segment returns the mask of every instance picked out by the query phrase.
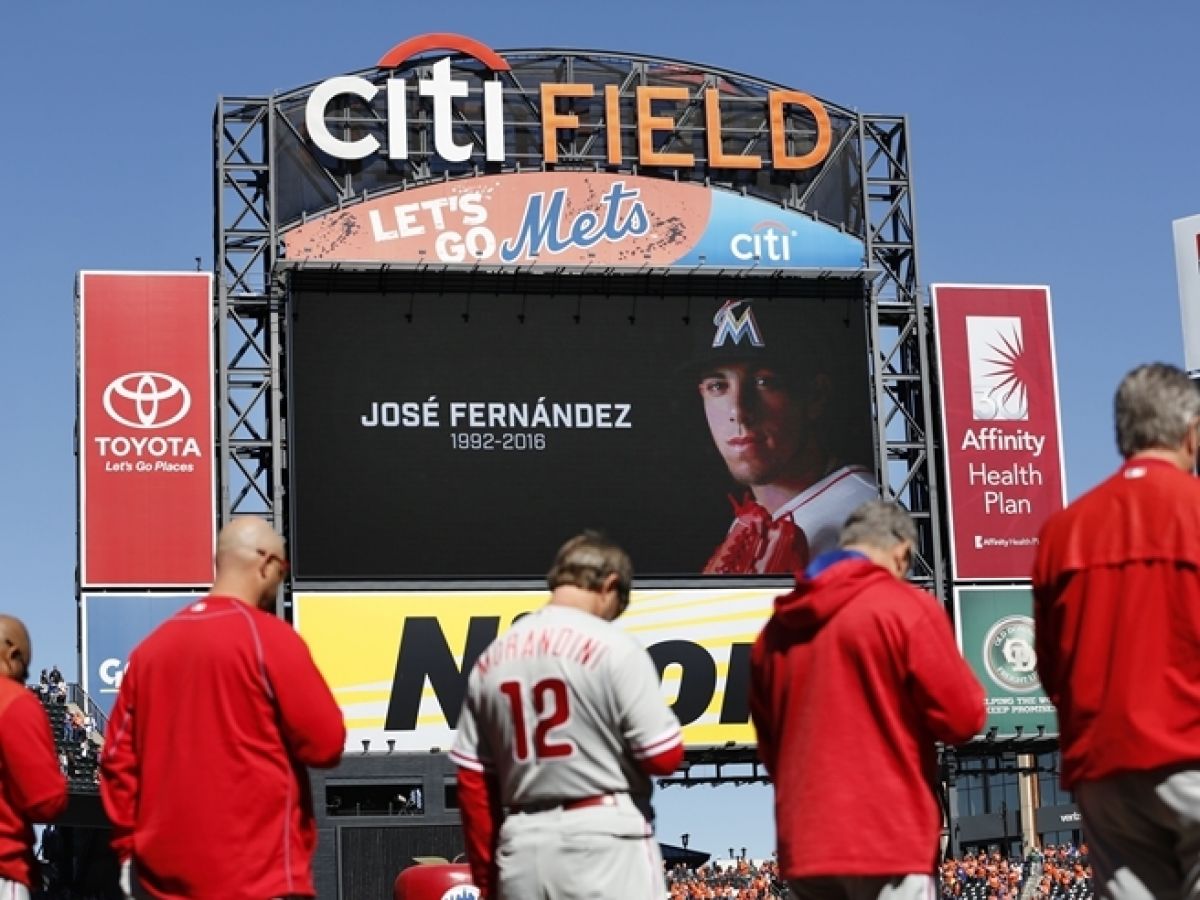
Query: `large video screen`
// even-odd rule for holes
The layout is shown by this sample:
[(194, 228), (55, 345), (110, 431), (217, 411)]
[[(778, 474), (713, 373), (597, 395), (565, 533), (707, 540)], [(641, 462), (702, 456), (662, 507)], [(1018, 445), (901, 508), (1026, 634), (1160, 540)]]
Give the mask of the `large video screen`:
[(294, 281), (289, 299), (287, 398), (292, 554), (297, 579), (376, 581), (542, 576), (562, 542), (585, 527), (601, 530), (630, 551), (638, 576), (769, 573), (795, 566), (779, 546), (798, 547), (801, 558), (829, 547), (848, 509), (876, 491), (864, 302), (842, 291), (767, 297), (733, 293), (696, 297), (580, 293), (452, 292), (339, 289), (335, 278), (317, 288)]

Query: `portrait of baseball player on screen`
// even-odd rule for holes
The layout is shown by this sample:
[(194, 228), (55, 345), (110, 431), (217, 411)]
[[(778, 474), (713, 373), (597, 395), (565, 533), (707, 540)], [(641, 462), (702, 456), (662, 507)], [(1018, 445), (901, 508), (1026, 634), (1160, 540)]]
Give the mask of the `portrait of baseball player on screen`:
[(835, 547), (838, 532), (847, 515), (862, 502), (880, 496), (872, 469), (866, 357), (846, 318), (830, 302), (776, 299), (767, 300), (724, 299), (700, 334), (687, 370), (693, 378), (713, 444), (736, 487), (730, 496), (735, 520), (703, 568), (705, 574), (788, 574), (802, 570), (810, 558)]

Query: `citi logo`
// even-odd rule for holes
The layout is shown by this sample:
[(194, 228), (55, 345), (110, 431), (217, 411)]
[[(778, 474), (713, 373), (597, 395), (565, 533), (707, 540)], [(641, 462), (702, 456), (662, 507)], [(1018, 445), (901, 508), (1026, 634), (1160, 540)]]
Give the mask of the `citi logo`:
[(765, 220), (754, 225), (750, 232), (744, 232), (733, 235), (729, 245), (731, 254), (741, 261), (764, 260), (771, 262), (790, 261), (791, 238), (796, 237), (796, 231), (777, 221)]
[[(334, 135), (325, 119), (325, 112), (331, 100), (340, 95), (356, 96), (369, 104), (380, 90), (378, 86), (359, 76), (339, 76), (324, 81), (311, 92), (305, 107), (305, 126), (314, 144), (330, 156), (345, 160), (362, 159), (382, 149), (379, 140), (368, 134), (351, 141)], [(473, 151), (474, 142), (459, 143), (453, 138), (454, 100), (469, 97), (468, 83), (452, 77), (450, 57), (432, 64), (430, 78), (417, 80), (418, 96), (430, 98), (433, 105), (434, 147), (438, 156), (451, 162), (462, 162), (469, 159)], [(380, 69), (396, 69), (412, 56), (435, 49), (444, 49), (466, 54), (481, 62), (493, 72), (510, 71), (510, 65), (491, 49), (475, 40), (451, 33), (437, 33), (411, 39), (393, 47), (377, 64)], [(491, 80), (483, 82), (484, 140), (486, 159), (492, 163), (505, 160), (503, 104), (503, 87), (500, 81)], [(405, 160), (409, 154), (406, 109), (407, 81), (390, 78), (386, 88), (387, 108), (388, 158)]]
[(178, 423), (188, 414), (191, 404), (190, 392), (180, 380), (165, 373), (143, 371), (127, 373), (113, 380), (106, 388), (103, 395), (103, 403), (106, 413), (117, 423), (133, 429), (162, 429)]

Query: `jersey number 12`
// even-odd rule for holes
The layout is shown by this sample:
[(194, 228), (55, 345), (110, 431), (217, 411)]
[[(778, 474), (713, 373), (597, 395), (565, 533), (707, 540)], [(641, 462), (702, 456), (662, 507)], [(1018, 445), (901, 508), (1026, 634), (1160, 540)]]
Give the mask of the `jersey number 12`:
[(568, 723), (570, 716), (570, 702), (567, 686), (561, 678), (549, 677), (535, 683), (526, 697), (526, 685), (520, 680), (510, 680), (500, 683), (499, 689), (509, 702), (513, 720), (514, 758), (522, 763), (531, 757), (530, 739), (526, 713), (527, 708), (532, 708), (536, 724), (532, 736), (532, 756), (537, 759), (552, 759), (572, 756), (576, 745), (568, 738), (554, 733), (557, 728)]

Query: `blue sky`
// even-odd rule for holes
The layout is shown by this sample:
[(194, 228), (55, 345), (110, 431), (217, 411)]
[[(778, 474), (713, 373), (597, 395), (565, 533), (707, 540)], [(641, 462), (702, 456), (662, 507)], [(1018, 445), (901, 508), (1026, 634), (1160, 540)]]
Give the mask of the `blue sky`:
[[(23, 617), (33, 629), (37, 667), (57, 661), (70, 676), (75, 670), (74, 276), (79, 269), (192, 269), (197, 256), (212, 266), (212, 115), (219, 95), (263, 95), (369, 66), (396, 41), (430, 31), (460, 31), (496, 48), (586, 47), (682, 58), (776, 81), (856, 109), (909, 116), (922, 282), (1048, 283), (1053, 296), (1068, 486), (1072, 497), (1101, 479), (1117, 462), (1110, 420), (1111, 392), (1123, 372), (1143, 361), (1183, 362), (1170, 221), (1200, 211), (1194, 56), (1200, 6), (1180, 0), (1145, 5), (1069, 2), (874, 2), (606, 3), (414, 4), (357, 2), (77, 3), (9, 5), (0, 64), (6, 100), (0, 138), (6, 211), (0, 218), (5, 324), (0, 327), (0, 389), (6, 426), (0, 436), (0, 557), (6, 584), (0, 608)], [(701, 789), (661, 794), (660, 837), (673, 843), (687, 830), (693, 847), (723, 853), (730, 846), (763, 856), (771, 847), (769, 794), (765, 789)]]

